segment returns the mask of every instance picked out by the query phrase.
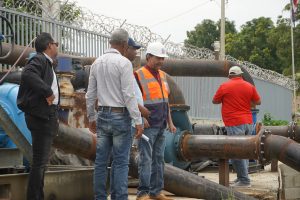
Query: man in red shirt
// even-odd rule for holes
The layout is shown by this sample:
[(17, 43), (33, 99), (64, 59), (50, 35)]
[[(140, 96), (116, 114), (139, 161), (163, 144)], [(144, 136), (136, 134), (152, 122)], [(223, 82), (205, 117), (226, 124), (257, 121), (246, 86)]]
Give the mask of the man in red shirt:
[[(240, 67), (236, 66), (232, 66), (229, 71), (228, 81), (222, 84), (218, 89), (214, 97), (212, 102), (215, 104), (222, 104), (222, 116), (225, 127), (228, 135), (247, 135), (251, 134), (253, 128), (252, 124), (253, 122), (252, 120), (251, 107), (257, 105), (261, 104), (260, 96), (253, 85), (243, 80), (242, 75), (243, 73)], [(237, 178), (232, 186), (237, 187), (251, 187), (250, 182), (248, 175), (248, 160), (232, 160), (232, 164), (234, 168), (237, 173)]]

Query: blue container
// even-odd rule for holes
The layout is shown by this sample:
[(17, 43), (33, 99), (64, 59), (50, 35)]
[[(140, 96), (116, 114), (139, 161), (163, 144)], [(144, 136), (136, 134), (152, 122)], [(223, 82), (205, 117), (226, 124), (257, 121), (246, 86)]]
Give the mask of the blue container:
[(253, 128), (252, 135), (256, 135), (256, 130), (255, 129), (257, 121), (257, 115), (259, 111), (259, 109), (251, 109), (252, 114)]
[[(13, 121), (29, 142), (32, 143), (31, 135), (29, 130), (28, 129), (25, 121), (24, 114), (23, 112), (19, 110), (16, 104), (17, 96), (19, 88), (19, 85), (8, 83), (4, 83), (6, 84), (0, 85), (0, 104), (8, 114)], [(16, 146), (9, 137), (5, 134), (4, 130), (0, 127), (0, 148), (16, 148)]]
[(58, 57), (57, 58), (58, 64), (55, 70), (57, 72), (72, 72), (74, 71), (72, 65), (72, 58), (68, 57), (64, 57), (60, 56)]

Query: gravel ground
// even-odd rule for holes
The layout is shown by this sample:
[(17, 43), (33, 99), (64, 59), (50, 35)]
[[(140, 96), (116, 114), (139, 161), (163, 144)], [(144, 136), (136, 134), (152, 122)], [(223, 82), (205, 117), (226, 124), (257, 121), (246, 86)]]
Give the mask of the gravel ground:
[[(269, 166), (265, 166), (264, 170), (254, 173), (249, 174), (251, 181), (251, 187), (249, 188), (237, 188), (236, 190), (259, 199), (268, 200), (276, 200), (277, 198), (277, 194), (279, 186), (278, 179), (278, 172), (271, 172), (271, 165), (267, 165)], [(217, 183), (219, 182), (219, 174), (216, 172), (202, 172), (198, 174), (202, 176), (203, 176), (207, 179)], [(236, 173), (231, 172), (229, 176), (231, 182), (232, 181), (236, 178)]]
[[(277, 198), (277, 194), (279, 185), (278, 180), (278, 172), (271, 172), (271, 168), (269, 164), (268, 166), (265, 166), (264, 170), (254, 173), (249, 174), (251, 181), (251, 188), (241, 188), (235, 189), (238, 191), (262, 200), (276, 200)], [(197, 174), (200, 176), (204, 176), (204, 178), (217, 183), (219, 182), (219, 175), (216, 169), (209, 169)], [(193, 200), (193, 198), (182, 197), (178, 197), (173, 195), (172, 194), (165, 191), (164, 190), (164, 194), (176, 200)], [(136, 188), (129, 188), (129, 200), (135, 200), (136, 198)], [(236, 174), (231, 172), (229, 178), (230, 176), (230, 181), (232, 181), (236, 178)], [(135, 182), (138, 180), (133, 180), (131, 181)]]

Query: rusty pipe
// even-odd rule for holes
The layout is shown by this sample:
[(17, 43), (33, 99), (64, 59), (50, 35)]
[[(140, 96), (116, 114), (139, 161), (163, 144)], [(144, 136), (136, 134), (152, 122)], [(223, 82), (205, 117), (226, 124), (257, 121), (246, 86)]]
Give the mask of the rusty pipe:
[[(277, 135), (292, 139), (293, 140), (299, 143), (300, 143), (300, 127), (295, 124), (297, 123), (291, 122), (290, 125), (286, 126), (262, 126), (258, 132), (261, 130), (265, 130), (270, 131), (272, 135)], [(196, 124), (195, 126), (194, 124), (194, 130), (193, 134), (196, 135), (214, 135), (218, 134), (218, 129), (220, 129), (221, 128), (215, 125), (200, 125)]]
[[(192, 198), (212, 200), (221, 199), (226, 199), (230, 197), (234, 199), (246, 200), (255, 199), (255, 198), (248, 196), (244, 194), (228, 188), (203, 178), (191, 173), (168, 164), (165, 164), (164, 171), (164, 186), (166, 190), (178, 196), (183, 196)], [(138, 163), (137, 164), (138, 156), (136, 147), (131, 149), (130, 161), (129, 174), (134, 177), (138, 178), (138, 167), (137, 169)]]
[(96, 136), (95, 134), (91, 134), (82, 130), (74, 128), (72, 128), (60, 122), (59, 126), (59, 130), (58, 134), (54, 137), (53, 146), (57, 148), (62, 149), (67, 153), (71, 153), (88, 159), (93, 160), (95, 159), (96, 147)]
[[(228, 77), (229, 68), (234, 65), (238, 65), (236, 63), (229, 61), (210, 61), (194, 59), (165, 59), (164, 65), (161, 69), (167, 73), (172, 76), (181, 76), (204, 77)], [(21, 55), (21, 53), (25, 48), (24, 46), (16, 45), (12, 53), (9, 57), (0, 61), (1, 63), (6, 64), (13, 64), (17, 58)], [(91, 65), (95, 61), (96, 57), (81, 57), (62, 54), (57, 55), (61, 56), (73, 58), (80, 60), (82, 65)], [(28, 48), (23, 56), (20, 61), (19, 66), (24, 66), (26, 63), (26, 58), (28, 58), (30, 52), (36, 51), (32, 48)], [(252, 84), (254, 84), (253, 80), (248, 72), (242, 66), (243, 74), (243, 78)], [(7, 53), (10, 49), (10, 44), (6, 43), (3, 43), (3, 54)], [(141, 61), (143, 66), (146, 62), (145, 59)]]
[(267, 130), (271, 132), (271, 134), (275, 135), (279, 135), (285, 137), (290, 138), (295, 141), (299, 143), (300, 143), (300, 127), (295, 124), (297, 123), (292, 122), (287, 126), (263, 126), (262, 128), (263, 130)]
[(208, 158), (231, 159), (257, 159), (259, 154), (259, 136), (236, 136), (214, 135), (197, 135), (185, 134), (181, 140), (180, 143), (181, 154), (179, 154), (179, 157), (184, 160), (189, 161), (198, 160), (202, 158)]
[(269, 132), (268, 131), (266, 137), (263, 142), (264, 146), (264, 150), (262, 153), (264, 154), (264, 158), (269, 161), (273, 159), (279, 160), (280, 161), (285, 164), (298, 171), (300, 171), (300, 144), (292, 140), (282, 136), (274, 135), (273, 135)]
[[(190, 173), (167, 164), (165, 166), (164, 181), (165, 189), (170, 192), (176, 195), (202, 199), (204, 198), (210, 200), (220, 199), (220, 200), (229, 196), (239, 200), (251, 200), (255, 199), (244, 194), (205, 179), (197, 176)], [(61, 149), (67, 153), (72, 153), (94, 161), (96, 151), (95, 147), (96, 135), (74, 128), (69, 127), (63, 124), (60, 124), (59, 129), (59, 133), (55, 136), (53, 144), (56, 147)], [(130, 165), (130, 169), (129, 174), (134, 177), (138, 178), (137, 161), (137, 154), (135, 150), (132, 150), (131, 153)]]
[(257, 159), (263, 163), (271, 160), (276, 159), (282, 162), (296, 170), (300, 171), (300, 144), (288, 138), (277, 135), (272, 135), (270, 131), (262, 130), (255, 136), (235, 136), (213, 135), (193, 135), (186, 133), (181, 136), (179, 150), (177, 150), (179, 159), (187, 161), (199, 160), (201, 158), (205, 157), (209, 158), (230, 159)]
[(198, 125), (200, 124), (194, 124), (193, 127), (193, 133), (191, 134), (196, 135), (222, 135), (220, 131), (221, 127), (218, 126), (214, 124), (212, 125), (204, 124)]
[[(4, 64), (8, 64), (13, 65), (17, 59), (21, 54), (25, 48), (25, 46), (15, 45), (13, 50), (9, 55), (9, 56), (3, 59), (0, 59), (0, 63)], [(23, 66), (27, 63), (26, 57), (27, 59), (30, 53), (36, 51), (32, 48), (28, 48), (23, 55), (20, 60), (17, 66)], [(8, 54), (11, 48), (11, 44), (6, 43), (2, 43), (2, 52), (4, 55)]]
[[(289, 125), (285, 126), (261, 126), (257, 132), (258, 132), (261, 130), (269, 130), (274, 135), (278, 135), (293, 139), (295, 141), (299, 143), (300, 141), (300, 129), (295, 122), (290, 122)], [(222, 126), (212, 125), (206, 125), (198, 124), (194, 124), (193, 129), (194, 130), (193, 134), (198, 135), (216, 135), (216, 130), (217, 132), (220, 128), (224, 128)]]
[(167, 74), (167, 80), (170, 90), (169, 101), (170, 105), (178, 104), (181, 105), (185, 105), (185, 99), (181, 89), (179, 87), (170, 75)]
[[(166, 59), (164, 62), (164, 66), (160, 69), (172, 76), (178, 76), (201, 77), (227, 77), (229, 72), (230, 67), (237, 65), (236, 63), (229, 61), (203, 60), (193, 59)], [(246, 69), (241, 66), (240, 66), (243, 72), (243, 79), (248, 82), (254, 85), (254, 82), (251, 76)], [(142, 65), (146, 64), (145, 60), (142, 60)]]
[[(15, 44), (14, 49), (8, 57), (3, 59), (0, 59), (0, 63), (5, 64), (13, 65), (17, 59), (21, 54), (25, 48), (25, 46), (16, 45)], [(68, 57), (78, 59), (81, 61), (82, 65), (91, 65), (94, 61), (97, 58), (93, 57), (81, 57), (75, 56), (59, 53), (58, 56)], [(33, 48), (27, 48), (27, 49), (21, 58), (17, 66), (25, 66), (25, 65), (27, 62), (27, 58), (28, 58), (30, 53), (35, 52), (35, 49)], [(11, 44), (6, 43), (2, 43), (2, 52), (4, 55), (8, 53), (9, 52), (11, 48)]]
[[(236, 65), (235, 63), (227, 61), (207, 61), (192, 59), (166, 59), (163, 67), (161, 69), (171, 76), (183, 76), (206, 77), (227, 77), (230, 66)], [(181, 90), (169, 75), (167, 78), (170, 86), (171, 91), (174, 91), (170, 98), (170, 104), (186, 104)], [(15, 61), (21, 54), (25, 47), (23, 46), (16, 45), (14, 50), (10, 56), (6, 59), (0, 61), (1, 63), (6, 64), (13, 64)], [(73, 56), (62, 54), (57, 55), (66, 57), (75, 58), (80, 61), (82, 65), (91, 65), (96, 58), (94, 57), (83, 57)], [(26, 58), (28, 57), (29, 53), (35, 50), (31, 48), (28, 48), (20, 61), (18, 65), (23, 67), (26, 63)], [(243, 78), (247, 81), (254, 85), (253, 79), (247, 71), (242, 67), (243, 72)], [(3, 47), (4, 53), (9, 50), (9, 44), (5, 43), (4, 42)], [(146, 60), (142, 60), (143, 65)]]

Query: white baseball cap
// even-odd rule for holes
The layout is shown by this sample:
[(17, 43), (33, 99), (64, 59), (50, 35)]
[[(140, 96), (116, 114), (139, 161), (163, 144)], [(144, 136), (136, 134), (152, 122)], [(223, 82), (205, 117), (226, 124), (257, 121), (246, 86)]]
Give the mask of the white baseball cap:
[(232, 66), (229, 70), (229, 75), (238, 75), (243, 74), (242, 70), (241, 69), (239, 66)]

